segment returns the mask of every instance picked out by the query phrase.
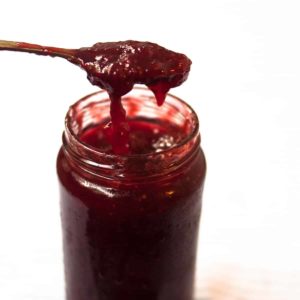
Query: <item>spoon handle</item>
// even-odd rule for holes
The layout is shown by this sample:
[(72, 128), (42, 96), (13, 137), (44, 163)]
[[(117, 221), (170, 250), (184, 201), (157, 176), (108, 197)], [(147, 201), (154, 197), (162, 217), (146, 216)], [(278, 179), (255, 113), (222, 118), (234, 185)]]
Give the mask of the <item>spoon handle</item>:
[(21, 42), (9, 41), (4, 40), (0, 40), (0, 51), (3, 50), (13, 51), (26, 52), (38, 54), (40, 55), (51, 56), (55, 57), (55, 56), (64, 58), (69, 60), (73, 60), (75, 58), (75, 54), (76, 50), (74, 49), (70, 49), (51, 47)]

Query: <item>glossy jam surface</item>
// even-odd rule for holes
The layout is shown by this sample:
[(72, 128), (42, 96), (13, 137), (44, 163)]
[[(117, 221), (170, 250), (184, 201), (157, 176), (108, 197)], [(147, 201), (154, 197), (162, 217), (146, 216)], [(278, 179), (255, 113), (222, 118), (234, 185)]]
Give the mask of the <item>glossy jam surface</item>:
[[(198, 229), (201, 214), (202, 192), (205, 173), (205, 161), (203, 153), (199, 146), (199, 135), (194, 136), (193, 140), (183, 144), (183, 138), (192, 133), (185, 121), (191, 116), (183, 114), (181, 120), (178, 110), (180, 106), (164, 105), (165, 113), (153, 103), (150, 107), (151, 99), (147, 97), (149, 106), (147, 112), (149, 118), (140, 116), (147, 107), (138, 107), (139, 99), (128, 98), (124, 103), (128, 113), (128, 123), (131, 127), (130, 146), (131, 151), (126, 168), (126, 173), (119, 173), (118, 164), (128, 160), (125, 156), (121, 161), (113, 157), (111, 167), (116, 168), (107, 170), (99, 160), (96, 167), (86, 165), (85, 161), (75, 160), (70, 154), (68, 143), (59, 151), (57, 166), (60, 184), (67, 300), (192, 300)], [(80, 122), (74, 124), (75, 128), (94, 120), (95, 124), (77, 132), (76, 152), (81, 153), (81, 145), (92, 147), (109, 156), (112, 150), (104, 130), (109, 111), (105, 114), (104, 121), (98, 123), (97, 113), (90, 118), (91, 112), (83, 105), (78, 105), (84, 110), (87, 117), (82, 119), (80, 112), (71, 115), (80, 115)], [(92, 100), (89, 104), (92, 110), (102, 112), (104, 107), (99, 108)], [(153, 113), (160, 114), (158, 119)]]
[(80, 62), (81, 67), (87, 71), (88, 77), (92, 84), (99, 86), (115, 97), (119, 97), (129, 92), (135, 83), (145, 84), (157, 94), (158, 103), (162, 104), (166, 94), (170, 88), (177, 86), (184, 82), (187, 78), (190, 68), (191, 62), (185, 55), (171, 51), (154, 43), (128, 40), (128, 41), (115, 42), (97, 43), (91, 47), (80, 48), (76, 52), (75, 56)]

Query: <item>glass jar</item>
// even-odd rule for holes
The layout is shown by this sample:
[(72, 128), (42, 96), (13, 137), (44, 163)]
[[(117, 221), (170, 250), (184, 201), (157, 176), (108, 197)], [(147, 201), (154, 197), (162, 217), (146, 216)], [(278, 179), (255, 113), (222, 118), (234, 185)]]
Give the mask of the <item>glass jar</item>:
[(109, 120), (109, 112), (110, 102), (105, 92), (98, 92), (85, 97), (70, 107), (66, 117), (63, 145), (58, 154), (57, 169), (60, 186), (61, 208), (67, 300), (192, 300), (198, 231), (201, 209), (202, 195), (206, 166), (204, 155), (200, 147), (199, 123), (196, 114), (185, 102), (169, 94), (163, 106), (158, 107), (152, 93), (146, 89), (136, 88), (121, 100), (127, 113), (127, 118), (146, 121), (155, 124), (163, 120), (184, 128), (185, 136), (180, 142), (168, 148), (151, 153), (123, 156), (108, 154), (80, 141), (80, 136), (86, 129)]

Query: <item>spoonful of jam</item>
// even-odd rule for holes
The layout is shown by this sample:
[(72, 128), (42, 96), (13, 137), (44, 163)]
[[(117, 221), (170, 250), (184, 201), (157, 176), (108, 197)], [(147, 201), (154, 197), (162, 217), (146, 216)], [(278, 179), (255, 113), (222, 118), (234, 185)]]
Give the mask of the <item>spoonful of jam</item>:
[[(129, 41), (96, 43), (94, 46), (75, 49), (68, 49), (44, 46), (20, 42), (6, 41), (0, 40), (0, 50), (5, 50), (27, 52), (45, 56), (60, 57), (65, 59), (85, 70), (88, 78), (91, 83), (107, 91), (111, 100), (111, 119), (110, 130), (112, 131), (110, 135), (113, 148), (118, 149), (118, 154), (124, 154), (128, 153), (127, 133), (128, 129), (126, 123), (126, 113), (121, 104), (121, 97), (127, 93), (133, 88), (134, 84), (145, 84), (155, 95), (158, 105), (162, 105), (169, 90), (169, 89), (180, 85), (187, 79), (191, 64), (190, 59), (185, 55), (171, 51), (154, 43), (128, 40)], [(118, 147), (113, 147), (116, 142)], [(120, 143), (124, 147), (119, 147)]]
[(130, 91), (135, 83), (144, 84), (148, 86), (154, 93), (160, 106), (163, 103), (165, 94), (171, 88), (179, 85), (186, 80), (190, 69), (191, 62), (184, 54), (180, 54), (166, 49), (154, 43), (134, 41), (130, 40), (126, 41), (97, 43), (93, 46), (76, 49), (68, 49), (42, 46), (33, 44), (0, 40), (0, 50), (6, 50), (26, 52), (55, 57), (55, 56), (64, 58), (86, 70), (90, 82), (106, 90), (110, 95), (121, 96)]

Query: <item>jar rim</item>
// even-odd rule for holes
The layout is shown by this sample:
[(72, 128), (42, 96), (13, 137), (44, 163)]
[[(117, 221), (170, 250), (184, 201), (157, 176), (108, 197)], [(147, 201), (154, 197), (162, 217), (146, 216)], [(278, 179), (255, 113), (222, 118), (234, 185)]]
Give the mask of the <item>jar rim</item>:
[[(72, 140), (79, 144), (83, 149), (97, 156), (102, 157), (104, 156), (112, 160), (121, 158), (128, 159), (140, 159), (149, 157), (157, 154), (162, 155), (169, 153), (171, 151), (175, 151), (181, 148), (187, 143), (192, 140), (196, 138), (199, 133), (199, 120), (197, 115), (193, 108), (190, 105), (180, 98), (170, 93), (168, 93), (166, 97), (166, 102), (169, 96), (170, 97), (175, 100), (184, 105), (189, 110), (194, 122), (194, 126), (193, 130), (177, 143), (166, 149), (164, 149), (158, 152), (143, 153), (137, 154), (128, 154), (122, 155), (107, 153), (98, 148), (95, 147), (81, 141), (78, 135), (74, 131), (71, 125), (74, 111), (85, 101), (93, 97), (107, 93), (104, 89), (87, 95), (83, 97), (70, 106), (67, 113), (65, 117), (65, 129), (68, 135), (72, 137)], [(150, 90), (144, 87), (136, 86), (133, 89), (133, 91), (144, 91), (149, 92)], [(126, 97), (126, 95), (123, 96)]]

